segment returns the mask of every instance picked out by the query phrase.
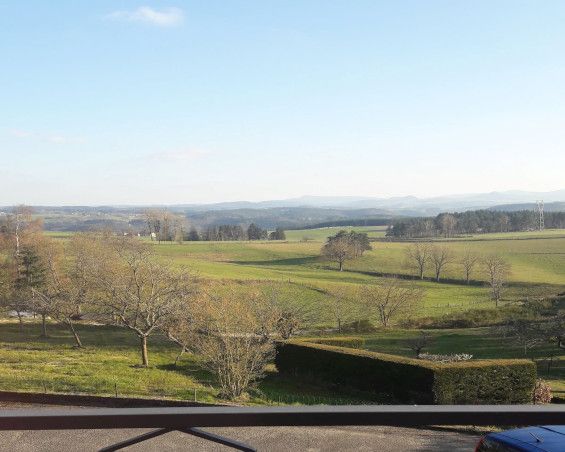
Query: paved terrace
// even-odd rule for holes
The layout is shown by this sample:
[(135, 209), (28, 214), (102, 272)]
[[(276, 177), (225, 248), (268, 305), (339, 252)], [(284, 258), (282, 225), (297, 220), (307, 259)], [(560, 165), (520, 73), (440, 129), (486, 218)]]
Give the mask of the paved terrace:
[[(479, 434), (464, 433), (454, 430), (407, 428), (379, 426), (362, 426), (360, 427), (270, 427), (206, 428), (205, 430), (243, 442), (261, 451), (416, 451), (424, 450), (472, 451), (479, 438)], [(0, 431), (0, 450), (17, 452), (42, 451), (94, 451), (152, 430), (153, 429), (110, 429), (106, 430), (59, 430), (37, 431)], [(164, 435), (124, 449), (134, 451), (156, 451), (161, 452), (173, 450), (193, 451), (228, 451), (232, 449), (178, 432), (174, 431)], [(69, 407), (14, 403), (0, 403), (0, 409), (16, 409), (20, 408), (68, 410), (80, 410), (84, 407)]]

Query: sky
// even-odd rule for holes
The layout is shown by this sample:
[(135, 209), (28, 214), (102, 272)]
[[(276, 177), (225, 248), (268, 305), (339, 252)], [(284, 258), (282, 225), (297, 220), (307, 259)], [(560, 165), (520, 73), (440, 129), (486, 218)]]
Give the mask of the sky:
[(565, 4), (562, 0), (385, 1), (371, 0), (154, 1), (0, 0), (0, 205), (23, 203), (34, 205), (163, 204), (278, 199), (305, 195), (394, 196), (413, 195), (425, 197), (447, 194), (514, 190), (551, 191), (565, 188)]

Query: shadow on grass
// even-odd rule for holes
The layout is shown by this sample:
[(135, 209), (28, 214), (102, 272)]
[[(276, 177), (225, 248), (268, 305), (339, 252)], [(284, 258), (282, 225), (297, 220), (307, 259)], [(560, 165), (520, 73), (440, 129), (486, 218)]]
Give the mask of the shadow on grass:
[(257, 385), (257, 391), (264, 400), (271, 404), (284, 404), (317, 405), (321, 404), (334, 405), (366, 404), (383, 403), (390, 403), (390, 396), (383, 394), (379, 394), (359, 391), (352, 388), (348, 388), (316, 379), (308, 378), (304, 376), (294, 376), (282, 374), (275, 371), (267, 373), (264, 379)]
[(185, 376), (190, 376), (202, 384), (208, 385), (217, 386), (218, 382), (214, 374), (205, 369), (196, 362), (184, 360), (180, 360), (176, 365), (173, 363), (164, 364), (156, 366), (157, 369), (176, 373)]
[(279, 259), (270, 260), (248, 261), (229, 261), (229, 263), (240, 265), (257, 266), (297, 266), (306, 265), (319, 262), (320, 258), (317, 256), (310, 257), (293, 258)]

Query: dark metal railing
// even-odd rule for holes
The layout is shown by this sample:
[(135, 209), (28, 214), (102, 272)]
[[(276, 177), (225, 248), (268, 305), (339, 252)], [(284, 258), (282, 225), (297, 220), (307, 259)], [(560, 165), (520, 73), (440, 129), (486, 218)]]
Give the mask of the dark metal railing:
[(159, 429), (103, 449), (107, 451), (113, 451), (175, 430), (223, 444), (239, 450), (252, 451), (253, 447), (201, 430), (197, 427), (293, 426), (346, 426), (377, 425), (410, 427), (436, 425), (464, 425), (489, 426), (565, 424), (565, 405), (468, 405), (464, 406), (432, 405), (411, 406), (405, 405), (383, 405), (379, 406), (312, 406), (290, 407), (179, 407), (157, 408), (95, 408), (66, 410), (60, 409), (20, 409), (0, 410), (0, 430), (43, 430), (152, 428)]

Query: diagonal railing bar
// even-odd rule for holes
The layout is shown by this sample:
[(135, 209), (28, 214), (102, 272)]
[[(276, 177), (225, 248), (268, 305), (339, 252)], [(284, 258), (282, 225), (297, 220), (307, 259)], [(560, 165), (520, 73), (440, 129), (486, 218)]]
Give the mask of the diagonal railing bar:
[(186, 428), (179, 431), (214, 442), (230, 447), (234, 449), (246, 452), (256, 452), (256, 450), (248, 445), (225, 437), (208, 432), (202, 430), (197, 428)]
[(122, 449), (129, 446), (163, 435), (174, 430), (170, 429), (162, 428), (128, 439), (107, 447), (100, 449), (100, 452), (114, 452)]
[[(187, 428), (176, 430), (178, 431), (210, 441), (217, 443), (245, 452), (256, 452), (256, 450), (248, 445), (231, 439), (196, 428)], [(162, 428), (128, 439), (100, 449), (100, 452), (114, 452), (122, 449), (168, 433), (175, 430)]]

